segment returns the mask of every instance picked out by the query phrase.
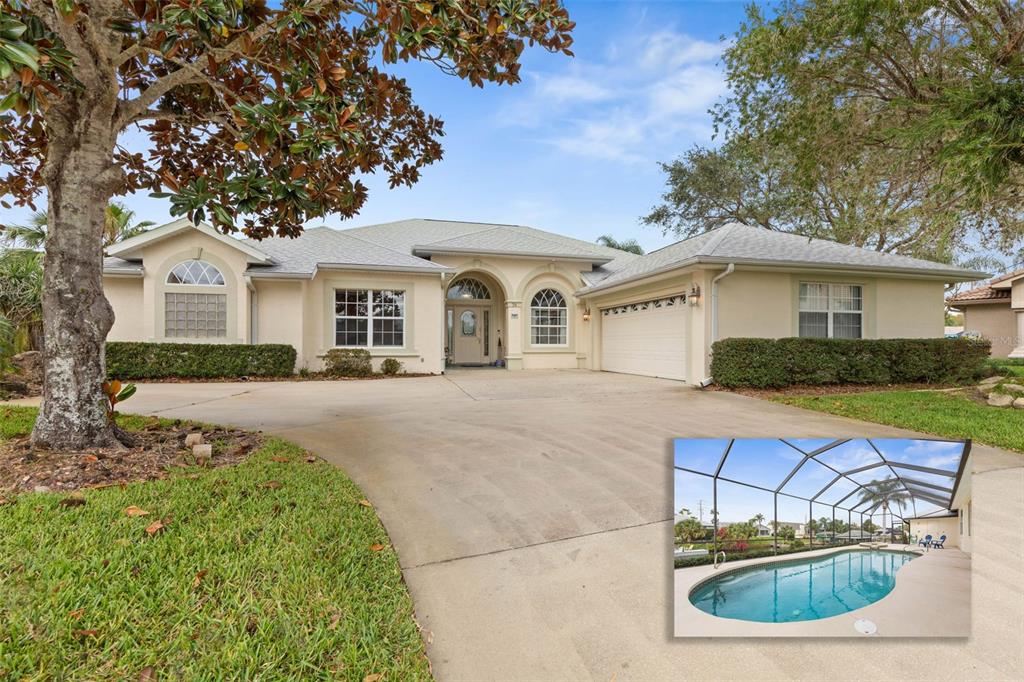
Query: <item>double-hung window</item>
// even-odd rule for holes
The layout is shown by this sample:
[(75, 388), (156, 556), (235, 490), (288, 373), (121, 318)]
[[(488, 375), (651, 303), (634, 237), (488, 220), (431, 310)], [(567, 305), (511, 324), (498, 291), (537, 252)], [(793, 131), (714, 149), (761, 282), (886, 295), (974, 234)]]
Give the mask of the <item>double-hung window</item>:
[(339, 289), (335, 291), (335, 345), (341, 347), (404, 347), (405, 291), (396, 290)]
[(798, 333), (799, 337), (858, 339), (863, 337), (863, 286), (854, 284), (801, 282), (799, 286), (799, 328)]

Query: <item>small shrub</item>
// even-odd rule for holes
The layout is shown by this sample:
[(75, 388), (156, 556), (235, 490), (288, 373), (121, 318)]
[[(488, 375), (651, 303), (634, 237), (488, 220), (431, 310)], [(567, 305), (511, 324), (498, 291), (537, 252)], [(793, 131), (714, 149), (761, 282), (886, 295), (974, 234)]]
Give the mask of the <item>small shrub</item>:
[(394, 358), (385, 358), (381, 364), (381, 372), (386, 375), (396, 375), (401, 371), (403, 366), (401, 362)]
[(289, 344), (254, 344), (157, 343), (141, 342), (107, 342), (106, 347), (106, 365), (108, 378), (131, 379), (187, 378), (217, 378), (288, 376), (294, 371), (297, 350)]
[(801, 540), (795, 540), (790, 543), (790, 548), (796, 549), (801, 548), (804, 546), (804, 542)]
[(303, 378), (308, 378), (312, 374), (310, 370), (307, 366), (302, 366), (298, 371), (298, 375)]
[(730, 338), (713, 344), (711, 371), (716, 382), (727, 388), (781, 388), (794, 385), (860, 384), (879, 385), (894, 383), (957, 383), (971, 380), (984, 375), (991, 342), (966, 338), (902, 339), (841, 339), (785, 338), (780, 339)]
[(362, 349), (332, 349), (325, 355), (325, 367), (328, 374), (333, 376), (356, 377), (363, 377), (372, 375), (372, 363), (369, 351)]

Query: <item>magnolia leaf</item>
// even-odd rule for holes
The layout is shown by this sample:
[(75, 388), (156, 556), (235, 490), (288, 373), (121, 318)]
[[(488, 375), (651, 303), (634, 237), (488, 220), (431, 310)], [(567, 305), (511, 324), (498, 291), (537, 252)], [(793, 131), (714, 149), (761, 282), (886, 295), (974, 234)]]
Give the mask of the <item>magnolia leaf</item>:
[(384, 549), (386, 547), (382, 544), (377, 543), (370, 546), (370, 550), (374, 552), (378, 552)]
[(134, 517), (145, 516), (149, 514), (149, 512), (138, 507), (134, 505), (130, 505), (123, 510), (124, 514), (130, 517)]
[(156, 520), (152, 523), (146, 527), (145, 531), (148, 535), (153, 536), (160, 532), (165, 528), (165, 524), (160, 520)]

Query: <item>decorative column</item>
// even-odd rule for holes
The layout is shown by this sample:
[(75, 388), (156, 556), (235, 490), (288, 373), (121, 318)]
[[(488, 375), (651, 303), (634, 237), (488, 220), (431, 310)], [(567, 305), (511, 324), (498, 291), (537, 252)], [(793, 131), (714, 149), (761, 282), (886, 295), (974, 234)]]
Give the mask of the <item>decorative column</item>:
[(506, 301), (506, 317), (504, 335), (506, 367), (510, 370), (519, 370), (523, 368), (522, 344), (524, 324), (521, 301)]

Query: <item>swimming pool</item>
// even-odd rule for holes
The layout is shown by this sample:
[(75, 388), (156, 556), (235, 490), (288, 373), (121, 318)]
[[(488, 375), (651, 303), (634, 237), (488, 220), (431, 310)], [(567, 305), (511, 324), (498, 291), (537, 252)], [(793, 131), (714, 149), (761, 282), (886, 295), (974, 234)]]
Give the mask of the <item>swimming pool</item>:
[(719, 617), (761, 622), (791, 622), (821, 619), (856, 610), (882, 599), (894, 588), (896, 571), (918, 555), (905, 552), (878, 550), (848, 550), (829, 555), (740, 569), (723, 574), (699, 585), (689, 594), (691, 603), (703, 611)]

